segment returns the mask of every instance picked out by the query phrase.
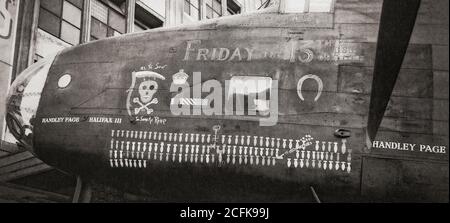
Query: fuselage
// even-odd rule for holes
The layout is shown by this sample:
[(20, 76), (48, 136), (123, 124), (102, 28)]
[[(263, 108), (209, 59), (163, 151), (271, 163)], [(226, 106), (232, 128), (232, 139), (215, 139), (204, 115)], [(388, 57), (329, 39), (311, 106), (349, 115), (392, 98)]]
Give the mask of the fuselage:
[(65, 50), (57, 55), (49, 68), (32, 125), (32, 138), (30, 142), (36, 155), (48, 164), (64, 171), (127, 188), (143, 188), (159, 199), (214, 201), (313, 201), (309, 189), (312, 185), (329, 201), (360, 201), (362, 156), (368, 152), (365, 147), (364, 114), (367, 110), (368, 96), (340, 91), (339, 70), (344, 65), (363, 67), (373, 66), (376, 44), (363, 41), (341, 39), (336, 29), (328, 26), (310, 29), (301, 22), (305, 17), (300, 14), (263, 13), (219, 19), (181, 28), (166, 28), (93, 42)]

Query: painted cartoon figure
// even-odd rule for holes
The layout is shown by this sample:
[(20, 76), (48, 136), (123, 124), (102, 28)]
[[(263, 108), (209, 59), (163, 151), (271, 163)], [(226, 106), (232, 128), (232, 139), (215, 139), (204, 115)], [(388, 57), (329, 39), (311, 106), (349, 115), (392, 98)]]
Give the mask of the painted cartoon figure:
[[(154, 72), (148, 71), (142, 71), (138, 72), (132, 72), (132, 83), (128, 91), (127, 105), (127, 109), (130, 116), (137, 115), (143, 112), (147, 115), (151, 115), (154, 111), (150, 106), (155, 105), (159, 103), (158, 99), (155, 96), (159, 88), (158, 80), (165, 80), (165, 77), (160, 74)], [(137, 92), (134, 91), (137, 85)]]

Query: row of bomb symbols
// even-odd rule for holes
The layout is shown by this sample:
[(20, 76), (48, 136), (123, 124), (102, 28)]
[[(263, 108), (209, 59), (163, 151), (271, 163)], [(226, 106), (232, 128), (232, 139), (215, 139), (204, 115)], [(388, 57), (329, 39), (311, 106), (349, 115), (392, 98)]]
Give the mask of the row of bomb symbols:
[(133, 139), (140, 140), (145, 140), (164, 141), (169, 142), (202, 143), (211, 143), (213, 136), (210, 134), (188, 133), (173, 133), (163, 132), (141, 131), (119, 130), (112, 130), (111, 136), (115, 138)]
[(234, 165), (238, 164), (243, 165), (251, 164), (249, 165), (270, 166), (275, 166), (277, 161), (277, 156), (279, 149), (268, 148), (254, 147), (243, 146), (229, 145), (223, 145), (221, 146), (217, 146), (216, 152), (218, 156), (218, 161), (219, 165), (226, 164), (230, 165)]
[[(112, 139), (111, 144), (111, 148), (109, 152), (110, 163), (111, 167), (123, 167), (146, 168), (149, 162), (154, 161), (159, 161), (185, 163), (200, 163), (211, 164), (216, 162), (220, 165), (226, 164), (231, 165), (242, 165), (275, 166), (278, 160), (275, 149), (253, 147), (233, 146), (222, 145), (222, 149), (209, 147), (204, 145), (199, 145), (160, 143), (148, 143), (144, 142), (141, 147), (137, 146), (140, 142), (121, 141)], [(348, 153), (346, 159), (341, 160), (341, 154), (324, 152), (307, 151), (293, 158), (286, 158), (287, 166), (291, 168), (317, 168), (327, 170), (341, 170), (350, 172), (351, 168), (351, 153)]]
[(249, 146), (266, 147), (277, 148), (281, 149), (292, 148), (301, 146), (302, 140), (286, 139), (260, 136), (240, 135), (221, 135), (221, 143), (223, 144), (234, 145), (244, 145)]
[[(347, 148), (347, 143), (346, 139), (342, 139), (341, 143), (336, 142), (318, 141), (313, 142), (311, 135), (307, 135), (301, 139), (302, 144), (293, 149), (289, 149), (278, 158), (285, 159), (288, 168), (316, 168), (326, 170), (338, 170), (350, 172), (351, 170), (351, 154), (352, 150)], [(311, 146), (313, 145), (315, 147), (307, 149), (307, 147)]]
[[(204, 163), (215, 163), (217, 157), (219, 166), (223, 164), (238, 164), (275, 165), (274, 149), (246, 147), (240, 146), (239, 147), (222, 145), (222, 149), (218, 144), (218, 131), (222, 128), (218, 125), (213, 127), (214, 135), (211, 140), (211, 135), (207, 135), (206, 142), (212, 142), (208, 145), (190, 144), (177, 144), (161, 142), (161, 139), (177, 142), (177, 134), (178, 138), (182, 142), (183, 137), (182, 133), (178, 134), (154, 132), (149, 132), (117, 130), (112, 130), (112, 137), (110, 147), (110, 161), (111, 167), (138, 167), (142, 168), (147, 166), (147, 161), (153, 160), (177, 162)], [(133, 141), (115, 140), (113, 136), (134, 139), (132, 138), (146, 139), (148, 134), (148, 140), (158, 140), (160, 143), (148, 141)], [(194, 141), (201, 137), (202, 143), (204, 137), (199, 134), (185, 134), (185, 142)], [(142, 160), (137, 162), (132, 159)], [(278, 154), (278, 150), (275, 152)]]
[(233, 165), (249, 165), (274, 166), (276, 163), (276, 155), (274, 149), (253, 147), (233, 146), (229, 146), (223, 145), (221, 149), (220, 145), (215, 147), (196, 144), (180, 144), (144, 142), (128, 141), (124, 141), (112, 139), (110, 145), (109, 156), (111, 167), (138, 167), (146, 168), (149, 161), (176, 162), (181, 163), (185, 162), (192, 163), (202, 163), (209, 164), (216, 163), (220, 165), (226, 164)]
[[(195, 144), (180, 144), (144, 142), (124, 141), (111, 139), (109, 155), (111, 167), (132, 167), (147, 168), (147, 161), (153, 161), (201, 163), (211, 164), (217, 161), (219, 165), (228, 164), (228, 165), (245, 164), (265, 166), (275, 166), (279, 157), (279, 149), (225, 145), (213, 147)], [(351, 153), (347, 154), (347, 162), (341, 161), (341, 154), (317, 151), (299, 151), (295, 154), (295, 158), (287, 158), (287, 166), (298, 168), (322, 168), (325, 170), (330, 169), (340, 169), (350, 171)]]
[[(143, 140), (148, 140), (185, 143), (211, 143), (241, 146), (263, 147), (294, 150), (301, 148), (303, 149), (312, 144), (312, 137), (308, 135), (300, 139), (286, 139), (269, 137), (245, 135), (218, 135), (216, 131), (214, 134), (186, 133), (178, 133), (143, 131), (117, 130), (111, 130), (111, 137), (116, 138)], [(316, 150), (320, 147), (324, 150), (328, 147), (328, 151), (332, 149), (337, 150), (337, 143), (332, 144), (331, 142), (322, 142), (316, 141)], [(342, 149), (343, 153), (345, 153), (345, 145)], [(215, 130), (219, 131), (220, 128)]]
[(304, 147), (308, 146), (313, 137), (309, 135), (297, 140), (293, 139), (286, 139), (270, 137), (259, 136), (243, 135), (221, 135), (221, 143), (229, 145), (240, 145), (258, 147), (264, 147), (282, 149), (292, 149), (297, 148)]
[[(320, 157), (317, 153), (317, 157), (314, 157), (316, 153), (315, 151), (311, 151), (313, 157), (295, 158), (287, 158), (286, 163), (287, 167), (292, 168), (314, 168), (326, 170), (347, 171), (349, 174), (351, 171), (351, 154), (350, 150), (346, 157), (341, 158), (341, 154), (337, 153), (320, 152)], [(325, 156), (322, 154), (326, 154)]]
[(303, 158), (305, 153), (305, 152), (309, 154), (307, 148), (310, 146), (315, 145), (313, 149), (309, 149), (312, 151), (333, 153), (331, 152), (345, 154), (347, 153), (347, 143), (346, 139), (343, 139), (340, 144), (337, 142), (315, 141), (315, 143), (310, 135), (307, 135), (296, 141), (298, 141), (297, 142), (295, 147), (291, 147), (289, 144), (289, 148), (280, 156), (284, 156), (295, 153), (297, 157), (298, 158), (301, 152)]
[[(218, 162), (219, 166), (225, 164), (240, 165), (245, 164), (267, 166), (275, 166), (278, 160), (285, 160), (288, 167), (299, 168), (317, 168), (327, 170), (347, 170), (349, 173), (351, 169), (351, 149), (347, 149), (346, 142), (344, 138), (341, 143), (336, 142), (314, 141), (310, 134), (298, 140), (279, 139), (257, 136), (244, 136), (218, 135), (221, 126), (213, 126), (214, 134), (173, 133), (118, 130), (112, 130), (111, 134), (113, 138), (111, 142), (110, 158), (111, 166), (116, 167), (123, 167), (127, 163), (121, 164), (121, 160), (127, 159), (131, 163), (131, 167), (135, 166), (146, 167), (146, 160), (153, 160), (177, 162), (206, 163), (208, 164)], [(134, 159), (141, 160), (142, 164), (138, 162), (134, 165)], [(252, 146), (250, 145), (262, 145), (263, 147)], [(122, 140), (114, 140), (114, 138), (122, 138)], [(189, 142), (197, 143), (199, 144), (189, 144)], [(207, 143), (207, 145), (199, 145), (202, 143)], [(307, 147), (315, 145), (308, 150)], [(280, 155), (280, 150), (285, 152)], [(223, 143), (219, 146), (219, 140)], [(275, 146), (280, 146), (280, 149)]]
[(110, 159), (110, 167), (115, 168), (121, 167), (122, 168), (147, 168), (147, 160), (125, 159)]
[(331, 142), (321, 141), (323, 142), (317, 141), (315, 143), (315, 151), (320, 151), (324, 152), (325, 151), (337, 153), (346, 154), (347, 152), (347, 141), (346, 139), (342, 139), (340, 149), (339, 147), (339, 143), (337, 142)]
[[(181, 162), (202, 163), (215, 163), (215, 156), (208, 147), (199, 145), (181, 144), (159, 143), (135, 142), (115, 140), (111, 140), (111, 148), (109, 152), (110, 163), (111, 167), (123, 167), (146, 168), (149, 162), (155, 161), (166, 162), (176, 162), (183, 163)], [(138, 146), (141, 143), (142, 147)]]

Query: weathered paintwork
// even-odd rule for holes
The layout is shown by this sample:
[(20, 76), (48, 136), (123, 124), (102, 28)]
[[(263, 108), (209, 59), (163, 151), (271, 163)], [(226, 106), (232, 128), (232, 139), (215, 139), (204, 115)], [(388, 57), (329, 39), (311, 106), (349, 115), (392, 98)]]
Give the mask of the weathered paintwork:
[[(66, 50), (57, 56), (50, 69), (34, 124), (34, 150), (46, 163), (72, 173), (101, 180), (129, 189), (140, 189), (161, 200), (273, 202), (278, 201), (313, 201), (308, 187), (313, 186), (323, 201), (442, 201), (448, 194), (448, 153), (430, 153), (415, 151), (385, 150), (365, 147), (365, 130), (370, 98), (370, 89), (377, 44), (365, 33), (357, 31), (358, 25), (346, 29), (334, 22), (332, 14), (320, 13), (282, 15), (273, 12), (228, 17), (182, 28), (161, 29), (94, 42)], [(194, 86), (212, 79), (219, 81), (225, 94), (225, 81), (237, 76), (259, 76), (278, 80), (278, 99), (272, 99), (278, 106), (278, 120), (275, 126), (260, 126), (259, 119), (264, 116), (217, 115), (213, 116), (174, 116), (170, 110), (170, 102), (177, 93), (169, 91), (174, 77), (181, 69), (188, 75), (187, 84)], [(377, 140), (448, 146), (447, 133), (433, 135), (433, 101), (431, 45), (413, 43), (409, 47)], [(159, 103), (148, 106), (155, 110), (150, 114), (135, 114), (133, 109), (141, 107), (132, 99), (139, 98), (138, 85), (133, 85), (133, 72), (154, 71), (164, 77), (154, 79), (159, 87), (153, 98), (157, 98)], [(308, 75), (316, 75), (320, 80), (323, 88), (318, 98), (319, 82), (307, 78), (302, 86), (303, 101), (299, 95), (299, 80)], [(58, 88), (58, 79), (65, 74), (71, 74), (72, 80), (68, 88)], [(350, 130), (350, 137), (344, 139), (334, 136), (337, 129)], [(193, 80), (194, 72), (201, 72), (202, 80)], [(302, 138), (311, 143), (302, 148)], [(376, 39), (376, 33), (368, 34)], [(202, 99), (210, 93), (202, 93)], [(418, 83), (411, 85), (411, 79)]]

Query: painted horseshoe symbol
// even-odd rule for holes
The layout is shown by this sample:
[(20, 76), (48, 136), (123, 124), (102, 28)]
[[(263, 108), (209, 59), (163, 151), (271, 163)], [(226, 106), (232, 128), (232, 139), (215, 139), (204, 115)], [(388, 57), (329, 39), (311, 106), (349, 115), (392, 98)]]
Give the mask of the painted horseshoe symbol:
[(323, 89), (323, 83), (321, 79), (321, 78), (316, 75), (309, 74), (304, 76), (299, 80), (297, 87), (297, 92), (299, 97), (302, 101), (306, 101), (305, 100), (303, 96), (302, 91), (303, 84), (306, 80), (311, 79), (315, 80), (318, 84), (318, 91), (317, 96), (316, 96), (314, 101), (318, 101), (318, 100), (321, 96)]

